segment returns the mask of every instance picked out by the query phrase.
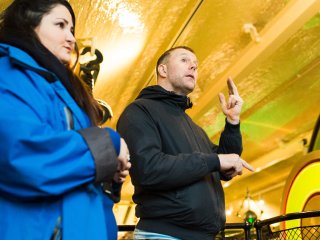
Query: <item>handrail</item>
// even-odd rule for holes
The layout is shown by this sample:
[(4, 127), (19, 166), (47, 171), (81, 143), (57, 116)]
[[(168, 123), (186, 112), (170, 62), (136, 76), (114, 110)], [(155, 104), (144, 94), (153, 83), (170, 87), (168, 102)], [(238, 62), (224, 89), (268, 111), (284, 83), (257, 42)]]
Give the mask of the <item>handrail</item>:
[(261, 220), (256, 221), (254, 225), (256, 228), (260, 228), (264, 226), (279, 222), (297, 219), (303, 218), (316, 217), (320, 216), (320, 210), (315, 210), (317, 211), (310, 211), (302, 212), (290, 213), (283, 215), (282, 215), (275, 217), (269, 219)]
[(280, 222), (292, 220), (299, 219), (314, 217), (320, 217), (320, 211), (318, 210), (314, 211), (310, 211), (302, 212), (289, 213), (284, 215), (282, 215), (268, 219), (263, 220), (259, 221), (259, 220), (254, 223), (254, 227), (256, 228), (257, 240), (261, 240), (262, 238), (262, 228), (266, 226), (267, 226), (270, 232), (270, 226), (271, 224)]
[(239, 223), (226, 223), (224, 228), (223, 228), (221, 232), (222, 232), (226, 229), (244, 229), (245, 236), (245, 240), (250, 240), (250, 230), (253, 225), (246, 221), (247, 222)]
[(135, 228), (135, 225), (118, 225), (118, 230), (121, 232), (126, 231), (133, 232)]
[[(317, 210), (313, 211), (299, 212), (284, 214), (286, 215), (282, 215), (268, 219), (256, 221), (253, 225), (247, 222), (235, 223), (226, 223), (224, 227), (221, 231), (220, 233), (224, 240), (224, 234), (225, 230), (232, 229), (243, 229), (244, 231), (245, 236), (245, 240), (250, 240), (250, 230), (251, 230), (253, 226), (256, 230), (257, 239), (259, 240), (262, 239), (262, 231), (261, 231), (263, 227), (268, 226), (268, 228), (271, 224), (286, 221), (298, 219), (308, 218), (315, 217), (320, 217), (320, 210)], [(135, 225), (118, 225), (118, 230), (121, 232), (133, 232), (135, 228)]]
[[(251, 224), (247, 222), (242, 222), (244, 223), (226, 223), (224, 227), (221, 231), (222, 232), (227, 229), (243, 229), (245, 234), (245, 239), (248, 240), (250, 239), (250, 230), (252, 226)], [(135, 228), (135, 225), (118, 225), (118, 229), (120, 232), (124, 232), (128, 231), (129, 232), (133, 232)]]

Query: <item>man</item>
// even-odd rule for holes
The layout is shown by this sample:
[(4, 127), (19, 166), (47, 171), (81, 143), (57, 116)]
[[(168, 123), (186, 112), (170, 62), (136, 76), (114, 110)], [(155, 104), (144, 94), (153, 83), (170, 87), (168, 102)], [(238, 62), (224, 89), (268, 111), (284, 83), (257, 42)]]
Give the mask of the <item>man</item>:
[(252, 171), (252, 167), (239, 157), (242, 151), (242, 143), (239, 124), (241, 107), (243, 103), (232, 80), (228, 79), (228, 84), (230, 95), (227, 103), (223, 94), (219, 94), (222, 109), (227, 118), (225, 128), (221, 135), (219, 146), (214, 145), (203, 130), (193, 122), (184, 111), (192, 106), (187, 95), (193, 91), (198, 77), (197, 66), (198, 62), (193, 50), (187, 47), (181, 46), (166, 51), (159, 59), (157, 63), (157, 77), (158, 85), (144, 88), (137, 99), (125, 109), (118, 122), (118, 130), (128, 144), (131, 156), (132, 165), (130, 173), (135, 190), (133, 199), (136, 204), (136, 216), (140, 219), (135, 231), (135, 239), (163, 239), (212, 240), (225, 223), (225, 214), (224, 195), (220, 180), (229, 180), (237, 175), (241, 175), (244, 167)]

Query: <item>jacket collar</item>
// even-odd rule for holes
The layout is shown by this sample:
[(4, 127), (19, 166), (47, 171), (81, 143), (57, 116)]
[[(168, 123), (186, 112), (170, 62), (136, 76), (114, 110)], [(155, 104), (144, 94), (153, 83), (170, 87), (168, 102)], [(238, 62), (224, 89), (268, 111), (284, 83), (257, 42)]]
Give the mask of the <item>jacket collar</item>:
[(137, 98), (138, 99), (142, 98), (143, 99), (150, 99), (159, 100), (173, 104), (185, 110), (192, 107), (193, 104), (188, 96), (180, 95), (176, 94), (175, 92), (169, 91), (158, 85), (153, 85), (155, 86), (150, 86), (145, 88), (142, 90)]
[(84, 127), (88, 126), (89, 120), (87, 116), (74, 100), (55, 74), (40, 66), (37, 63), (32, 57), (25, 52), (18, 48), (14, 47), (10, 45), (0, 43), (0, 58), (3, 56), (8, 56), (12, 64), (18, 66), (31, 70), (37, 73), (43, 77), (49, 82), (50, 82), (52, 87), (61, 100), (71, 111), (75, 120), (79, 123), (80, 127)]
[(15, 65), (20, 66), (24, 68), (32, 70), (38, 73), (44, 77), (47, 81), (52, 82), (59, 80), (55, 74), (40, 66), (39, 65), (29, 54), (22, 50), (13, 46), (7, 44), (1, 43), (0, 44), (0, 57), (3, 56), (8, 56), (12, 64)]

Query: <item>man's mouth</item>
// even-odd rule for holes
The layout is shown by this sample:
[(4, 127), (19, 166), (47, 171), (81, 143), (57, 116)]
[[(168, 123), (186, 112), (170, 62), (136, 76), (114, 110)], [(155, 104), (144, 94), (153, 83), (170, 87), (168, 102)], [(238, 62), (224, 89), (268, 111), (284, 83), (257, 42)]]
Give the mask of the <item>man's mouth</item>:
[(190, 74), (186, 75), (186, 77), (190, 77), (190, 78), (194, 79), (194, 75)]

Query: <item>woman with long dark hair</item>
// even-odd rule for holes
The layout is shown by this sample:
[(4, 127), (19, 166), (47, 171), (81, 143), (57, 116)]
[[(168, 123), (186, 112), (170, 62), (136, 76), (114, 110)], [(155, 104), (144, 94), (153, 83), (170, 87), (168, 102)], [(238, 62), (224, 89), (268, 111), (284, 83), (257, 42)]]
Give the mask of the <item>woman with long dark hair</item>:
[(69, 67), (72, 54), (77, 46), (74, 35), (75, 23), (75, 15), (69, 3), (64, 0), (14, 0), (11, 5), (0, 15), (0, 140), (0, 239), (113, 239), (117, 239), (117, 228), (112, 210), (113, 199), (119, 199), (121, 185), (127, 176), (130, 165), (127, 145), (117, 132), (109, 128), (98, 127), (102, 117), (101, 109), (85, 86)]

